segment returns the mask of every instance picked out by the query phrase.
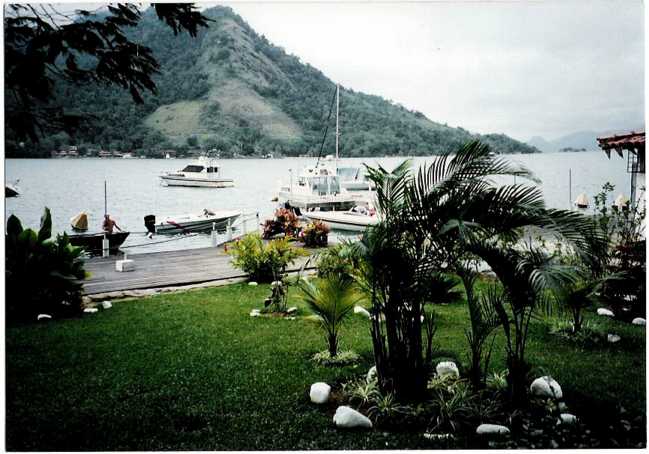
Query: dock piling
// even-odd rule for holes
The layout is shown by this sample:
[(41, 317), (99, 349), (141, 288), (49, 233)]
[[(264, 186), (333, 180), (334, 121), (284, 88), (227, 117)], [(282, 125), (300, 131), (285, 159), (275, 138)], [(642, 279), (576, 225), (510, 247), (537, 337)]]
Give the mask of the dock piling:
[(105, 232), (102, 241), (102, 257), (105, 258), (109, 256), (109, 241), (106, 234)]
[(213, 247), (217, 247), (218, 245), (218, 233), (216, 228), (216, 224), (214, 221), (212, 224), (211, 239), (212, 248)]

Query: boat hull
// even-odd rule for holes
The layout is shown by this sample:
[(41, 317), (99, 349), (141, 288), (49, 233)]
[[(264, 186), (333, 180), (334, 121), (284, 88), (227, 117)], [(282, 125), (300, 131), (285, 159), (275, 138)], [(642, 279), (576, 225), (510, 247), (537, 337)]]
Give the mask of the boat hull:
[[(82, 247), (85, 251), (93, 255), (102, 255), (104, 233), (94, 233), (92, 234), (74, 234), (68, 235), (71, 244), (74, 246)], [(120, 247), (124, 242), (131, 232), (117, 232), (107, 235), (109, 242), (109, 254), (117, 254)]]
[(242, 213), (232, 213), (226, 215), (201, 219), (187, 219), (179, 218), (173, 219), (169, 218), (162, 222), (155, 225), (155, 229), (156, 233), (161, 234), (196, 233), (212, 231), (214, 224), (219, 232), (226, 229), (228, 221), (233, 223)]
[(163, 184), (167, 186), (188, 187), (220, 188), (233, 187), (234, 183), (232, 179), (205, 179), (163, 175), (160, 178)]
[(318, 220), (327, 224), (331, 229), (336, 230), (360, 232), (365, 231), (368, 227), (377, 224), (379, 219), (375, 216), (369, 216), (354, 214), (347, 212), (307, 212), (303, 215), (310, 220)]
[(282, 204), (288, 203), (293, 207), (297, 207), (307, 211), (316, 208), (321, 208), (333, 210), (346, 210), (351, 208), (357, 204), (357, 199), (349, 195), (344, 194), (330, 195), (324, 195), (302, 194), (297, 192), (285, 191), (278, 192), (278, 201)]

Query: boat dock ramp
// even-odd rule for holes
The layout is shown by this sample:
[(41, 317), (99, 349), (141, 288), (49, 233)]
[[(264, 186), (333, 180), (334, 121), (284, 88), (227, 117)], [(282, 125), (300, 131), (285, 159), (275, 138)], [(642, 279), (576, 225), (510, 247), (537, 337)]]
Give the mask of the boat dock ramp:
[[(135, 266), (132, 271), (120, 272), (116, 270), (116, 262), (122, 260), (122, 256), (100, 257), (92, 258), (86, 261), (85, 268), (92, 275), (85, 280), (83, 288), (86, 295), (115, 292), (129, 290), (146, 289), (181, 286), (245, 278), (246, 274), (240, 270), (233, 267), (231, 263), (231, 258), (225, 250), (225, 246), (204, 248), (127, 255), (128, 259), (132, 259)], [(286, 270), (291, 273), (300, 270), (307, 261), (308, 257), (299, 259)]]

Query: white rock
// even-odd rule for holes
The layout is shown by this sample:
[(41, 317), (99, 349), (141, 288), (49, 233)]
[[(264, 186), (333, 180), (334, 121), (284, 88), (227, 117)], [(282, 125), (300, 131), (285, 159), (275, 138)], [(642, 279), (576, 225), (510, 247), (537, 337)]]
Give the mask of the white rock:
[(112, 308), (112, 303), (109, 301), (105, 301), (101, 303), (101, 305), (103, 309), (108, 309)]
[(640, 317), (637, 317), (632, 320), (632, 324), (637, 325), (645, 326), (646, 325), (646, 321), (645, 319)]
[(597, 310), (597, 314), (602, 316), (613, 317), (614, 317), (614, 313), (610, 310), (605, 308), (598, 308)]
[(510, 430), (505, 426), (493, 424), (482, 424), (476, 428), (476, 434), (481, 435), (500, 435), (509, 434)]
[(343, 428), (372, 428), (372, 423), (369, 418), (366, 417), (357, 411), (347, 406), (339, 406), (337, 409), (333, 419), (334, 424), (338, 427)]
[(530, 391), (532, 395), (539, 397), (546, 398), (551, 398), (560, 399), (563, 397), (562, 390), (559, 384), (551, 377), (547, 376), (543, 376), (533, 381), (530, 387)]
[(85, 308), (84, 311), (84, 313), (97, 313), (98, 311), (98, 309), (96, 308)]
[(439, 362), (436, 367), (436, 371), (437, 375), (441, 377), (446, 376), (452, 376), (455, 378), (459, 378), (459, 371), (457, 365), (451, 361)]
[(366, 309), (358, 305), (354, 307), (354, 313), (357, 314), (362, 314), (367, 317), (370, 318), (370, 314)]
[(610, 343), (616, 343), (620, 341), (621, 339), (621, 337), (619, 335), (615, 334), (608, 334), (607, 337), (607, 341)]
[(297, 307), (292, 307), (287, 309), (287, 314), (292, 314), (297, 313), (298, 309)]
[(369, 370), (366, 376), (366, 382), (368, 382), (368, 383), (374, 380), (377, 376), (377, 371), (376, 366), (372, 366)]
[(253, 281), (252, 281), (247, 284), (250, 286), (257, 286), (258, 284), (257, 282)]
[(52, 316), (48, 314), (40, 314), (37, 316), (37, 320), (50, 319), (52, 319)]
[(329, 399), (331, 388), (328, 384), (322, 382), (318, 382), (311, 385), (310, 392), (310, 398), (313, 403), (320, 404), (326, 403)]
[(558, 410), (562, 413), (566, 413), (568, 409), (567, 405), (563, 402), (560, 402), (558, 405)]
[(573, 425), (577, 422), (577, 418), (575, 415), (567, 413), (561, 413), (559, 419), (558, 424)]
[(261, 313), (259, 309), (253, 309), (252, 311), (251, 309), (250, 316), (253, 317), (258, 317), (262, 314)]

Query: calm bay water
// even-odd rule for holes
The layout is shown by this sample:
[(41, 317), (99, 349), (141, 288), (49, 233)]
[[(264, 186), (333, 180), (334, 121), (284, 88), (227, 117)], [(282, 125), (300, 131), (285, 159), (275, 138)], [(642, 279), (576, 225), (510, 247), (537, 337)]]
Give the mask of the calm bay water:
[[(221, 162), (223, 175), (234, 178), (236, 187), (220, 189), (198, 188), (173, 188), (160, 186), (158, 176), (161, 172), (183, 168), (191, 159), (154, 160), (144, 159), (76, 159), (6, 160), (6, 180), (10, 182), (19, 179), (20, 197), (6, 199), (6, 215), (15, 214), (20, 218), (24, 226), (37, 227), (44, 207), (49, 207), (52, 213), (54, 230), (58, 232), (69, 231), (69, 219), (81, 211), (89, 212), (90, 232), (100, 231), (104, 208), (104, 179), (108, 185), (108, 211), (121, 227), (133, 232), (124, 245), (148, 245), (129, 249), (130, 253), (202, 247), (210, 245), (209, 235), (203, 235), (153, 245), (165, 238), (159, 236), (149, 241), (144, 234), (143, 216), (153, 213), (160, 219), (170, 215), (199, 212), (206, 208), (214, 210), (227, 209), (239, 209), (250, 213), (259, 212), (262, 220), (271, 215), (277, 203), (270, 201), (276, 195), (280, 180), (289, 176), (289, 169), (296, 171), (314, 162), (314, 158), (259, 159), (225, 160)], [(584, 191), (591, 200), (607, 180), (616, 186), (615, 195), (622, 193), (628, 196), (630, 179), (626, 171), (626, 161), (614, 155), (609, 160), (602, 151), (575, 153), (551, 153), (528, 155), (510, 155), (506, 157), (525, 166), (541, 179), (541, 185), (548, 207), (569, 208), (568, 172), (572, 170), (572, 199)], [(401, 158), (342, 159), (344, 165), (381, 164), (389, 169), (401, 162)], [(415, 158), (415, 166), (434, 158)]]

